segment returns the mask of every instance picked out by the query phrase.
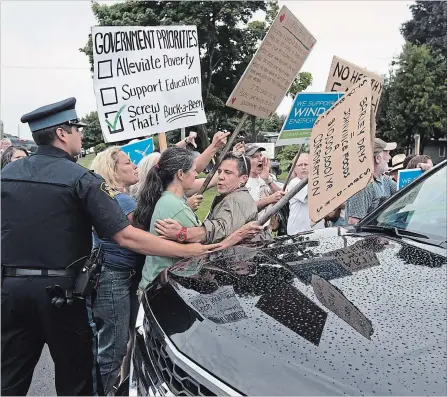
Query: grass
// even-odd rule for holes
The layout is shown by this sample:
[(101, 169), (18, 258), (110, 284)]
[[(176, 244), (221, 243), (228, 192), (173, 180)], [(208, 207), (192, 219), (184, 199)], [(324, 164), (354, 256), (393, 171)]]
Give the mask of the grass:
[(203, 221), (208, 213), (211, 206), (213, 200), (217, 193), (217, 189), (218, 188), (214, 187), (205, 191), (203, 195), (203, 200), (196, 213), (200, 221)]
[(81, 158), (76, 162), (80, 165), (85, 167), (86, 168), (90, 168), (91, 162), (92, 162), (96, 155), (94, 153), (90, 153), (92, 154), (89, 154), (84, 157)]

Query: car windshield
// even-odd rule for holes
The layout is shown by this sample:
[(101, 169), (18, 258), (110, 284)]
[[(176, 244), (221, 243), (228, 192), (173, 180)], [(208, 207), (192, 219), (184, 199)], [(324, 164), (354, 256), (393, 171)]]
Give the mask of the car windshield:
[(426, 179), (419, 183), (415, 183), (406, 193), (391, 203), (386, 207), (375, 217), (366, 224), (370, 225), (384, 227), (391, 227), (406, 231), (424, 235), (431, 239), (444, 243), (447, 239), (447, 205), (446, 201), (447, 189), (447, 168), (445, 164)]

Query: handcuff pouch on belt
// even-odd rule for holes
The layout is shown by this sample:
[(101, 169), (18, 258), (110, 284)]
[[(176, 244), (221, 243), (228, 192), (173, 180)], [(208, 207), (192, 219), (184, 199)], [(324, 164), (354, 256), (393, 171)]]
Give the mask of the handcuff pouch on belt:
[(75, 299), (83, 299), (92, 296), (92, 294), (98, 285), (103, 262), (103, 251), (101, 251), (101, 247), (92, 250), (91, 254), (80, 269), (73, 288), (70, 288), (64, 291), (59, 285), (49, 286), (46, 289), (51, 299), (51, 303), (56, 307), (61, 307), (65, 303), (72, 305)]
[(96, 289), (98, 285), (103, 262), (103, 253), (100, 247), (92, 250), (90, 257), (86, 260), (85, 264), (81, 267), (73, 289), (73, 294), (77, 297), (85, 298), (91, 296), (93, 289)]

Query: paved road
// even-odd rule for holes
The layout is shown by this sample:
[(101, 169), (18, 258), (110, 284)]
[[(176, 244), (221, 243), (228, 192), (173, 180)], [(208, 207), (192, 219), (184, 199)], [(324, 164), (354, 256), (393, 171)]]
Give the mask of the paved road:
[(30, 396), (56, 396), (56, 393), (54, 385), (54, 365), (50, 354), (47, 345), (45, 345), (41, 356), (38, 364), (34, 372), (33, 379), (28, 394)]

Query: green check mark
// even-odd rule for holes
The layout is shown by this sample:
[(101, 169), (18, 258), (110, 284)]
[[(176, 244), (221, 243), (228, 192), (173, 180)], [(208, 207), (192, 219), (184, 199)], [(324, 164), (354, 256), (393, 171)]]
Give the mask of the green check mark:
[(106, 119), (105, 121), (107, 124), (111, 129), (111, 130), (115, 130), (120, 116), (126, 106), (125, 103), (119, 110), (116, 114), (114, 120), (113, 119), (113, 124), (111, 123)]

